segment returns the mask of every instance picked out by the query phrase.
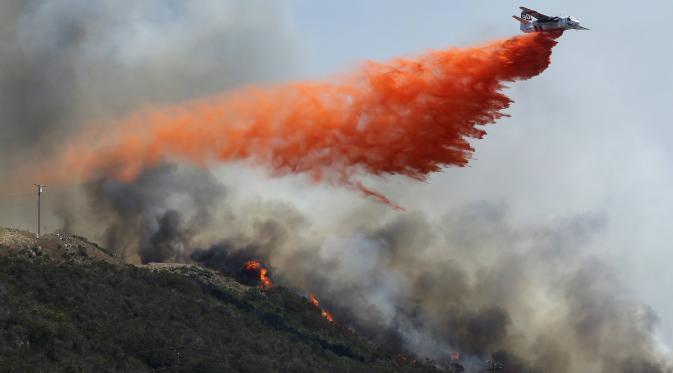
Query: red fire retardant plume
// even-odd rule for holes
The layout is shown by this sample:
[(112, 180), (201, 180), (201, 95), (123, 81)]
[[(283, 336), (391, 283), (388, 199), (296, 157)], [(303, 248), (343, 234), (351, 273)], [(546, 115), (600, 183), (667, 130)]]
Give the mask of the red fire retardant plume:
[(397, 59), (387, 63), (367, 62), (359, 71), (328, 82), (311, 81), (290, 83), (267, 88), (251, 87), (220, 96), (169, 107), (152, 108), (125, 118), (105, 132), (90, 132), (68, 147), (55, 166), (45, 167), (57, 174), (67, 167), (69, 178), (74, 173), (82, 180), (101, 173), (108, 173), (122, 179), (131, 179), (143, 169), (166, 159), (178, 159), (200, 165), (243, 160), (266, 167), (272, 175), (307, 174), (314, 180), (351, 187), (390, 205), (386, 197), (363, 186), (355, 175), (364, 173), (377, 176), (402, 175), (421, 181), (446, 166), (465, 166), (474, 152), (467, 140), (483, 138), (486, 132), (482, 126), (495, 122), (512, 102), (502, 91), (505, 83), (534, 77), (547, 69), (558, 34), (535, 33), (496, 41), (479, 47), (433, 51), (414, 59)]

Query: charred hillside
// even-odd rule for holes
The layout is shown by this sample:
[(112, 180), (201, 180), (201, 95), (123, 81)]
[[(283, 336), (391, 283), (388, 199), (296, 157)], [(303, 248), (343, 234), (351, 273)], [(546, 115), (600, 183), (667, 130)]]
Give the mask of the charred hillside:
[(43, 254), (47, 250), (28, 247), (10, 252), (5, 242), (0, 264), (0, 371), (106, 371), (113, 372), (174, 371), (197, 372), (250, 371), (435, 371), (430, 367), (373, 345), (337, 324), (327, 321), (309, 300), (282, 287), (265, 289), (244, 284), (214, 271), (187, 265), (126, 266), (89, 257), (85, 249), (75, 249), (75, 253), (58, 258)]

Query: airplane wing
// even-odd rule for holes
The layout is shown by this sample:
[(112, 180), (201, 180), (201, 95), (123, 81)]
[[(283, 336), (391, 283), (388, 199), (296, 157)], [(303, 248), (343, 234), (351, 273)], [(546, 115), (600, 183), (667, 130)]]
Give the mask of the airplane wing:
[(553, 17), (548, 16), (531, 9), (524, 7), (520, 7), (521, 11), (522, 9), (522, 14), (527, 14), (534, 17), (539, 20), (544, 21), (551, 20)]

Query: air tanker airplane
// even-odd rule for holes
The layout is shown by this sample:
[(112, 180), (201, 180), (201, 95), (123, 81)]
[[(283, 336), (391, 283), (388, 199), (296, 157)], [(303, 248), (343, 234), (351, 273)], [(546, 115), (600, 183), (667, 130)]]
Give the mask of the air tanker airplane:
[(579, 20), (571, 16), (566, 18), (556, 17), (551, 17), (525, 7), (520, 7), (521, 11), (521, 17), (512, 16), (521, 23), (520, 30), (526, 33), (540, 32), (557, 31), (563, 31), (572, 29), (577, 30), (590, 30), (582, 26), (581, 27)]

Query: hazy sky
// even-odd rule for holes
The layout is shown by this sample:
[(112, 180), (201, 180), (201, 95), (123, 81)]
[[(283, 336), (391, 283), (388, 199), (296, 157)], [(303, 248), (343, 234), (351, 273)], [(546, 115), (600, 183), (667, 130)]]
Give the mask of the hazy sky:
[(510, 16), (518, 13), (518, 5), (525, 5), (551, 15), (573, 15), (592, 31), (566, 33), (555, 51), (550, 69), (532, 81), (514, 84), (509, 93), (516, 102), (508, 112), (513, 116), (490, 128), (488, 137), (475, 143), (477, 151), (470, 168), (449, 170), (434, 176), (426, 185), (390, 179), (379, 187), (407, 208), (443, 213), (454, 205), (483, 200), (506, 204), (514, 220), (522, 222), (549, 221), (579, 214), (598, 214), (606, 219), (606, 226), (593, 243), (596, 251), (611, 259), (646, 303), (652, 305), (662, 321), (662, 334), (670, 346), (673, 342), (673, 270), (673, 180), (672, 121), (669, 113), (673, 98), (673, 72), (670, 68), (673, 56), (669, 20), (673, 10), (673, 2), (651, 0), (638, 3), (627, 1), (536, 1), (526, 4), (507, 1), (487, 1), (429, 0), (419, 1), (383, 0), (324, 2), (296, 0), (291, 2), (293, 21), (298, 31), (306, 77), (320, 77), (348, 70), (364, 59), (383, 59), (403, 55), (413, 56), (426, 50), (465, 45), (518, 34), (518, 24)]

